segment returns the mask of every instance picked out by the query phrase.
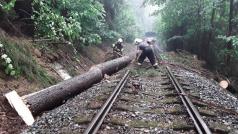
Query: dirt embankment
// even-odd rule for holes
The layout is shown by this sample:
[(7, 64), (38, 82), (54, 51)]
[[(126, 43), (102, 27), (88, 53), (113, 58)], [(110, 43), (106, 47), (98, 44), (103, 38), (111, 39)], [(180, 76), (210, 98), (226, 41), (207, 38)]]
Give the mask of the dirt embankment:
[[(105, 45), (94, 46), (84, 47), (78, 54), (74, 53), (74, 49), (70, 46), (66, 44), (54, 44), (49, 47), (45, 47), (44, 43), (36, 43), (38, 44), (33, 43), (31, 39), (19, 38), (8, 36), (6, 33), (2, 32), (0, 34), (0, 41), (5, 40), (9, 41), (10, 43), (14, 43), (13, 47), (14, 46), (21, 46), (20, 42), (24, 42), (29, 50), (32, 59), (26, 57), (23, 61), (27, 61), (27, 63), (33, 63), (47, 74), (47, 78), (49, 78), (52, 80), (51, 83), (46, 84), (42, 84), (42, 81), (39, 81), (33, 78), (31, 79), (28, 78), (23, 74), (16, 78), (10, 77), (6, 75), (1, 68), (0, 73), (0, 130), (0, 134), (18, 133), (25, 127), (23, 122), (14, 111), (10, 107), (5, 99), (4, 94), (10, 91), (15, 90), (19, 93), (20, 96), (28, 94), (42, 89), (63, 80), (60, 75), (54, 67), (54, 63), (59, 63), (62, 67), (62, 68), (68, 72), (71, 77), (75, 76), (83, 73), (89, 70), (92, 65), (99, 63), (103, 61), (105, 57), (105, 52), (107, 51), (108, 47)], [(28, 70), (32, 70), (32, 67), (26, 67), (26, 74)], [(38, 74), (37, 69), (34, 73)], [(25, 57), (21, 57), (22, 60)], [(2, 44), (7, 45), (6, 43)]]

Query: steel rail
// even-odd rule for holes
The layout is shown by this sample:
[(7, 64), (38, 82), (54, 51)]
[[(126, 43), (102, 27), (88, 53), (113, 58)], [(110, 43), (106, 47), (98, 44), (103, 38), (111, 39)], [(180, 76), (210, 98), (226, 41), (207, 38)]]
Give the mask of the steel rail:
[(204, 121), (196, 108), (193, 104), (191, 100), (188, 97), (182, 87), (179, 83), (178, 81), (173, 74), (171, 70), (167, 65), (166, 67), (167, 71), (169, 75), (169, 77), (173, 84), (181, 99), (183, 103), (186, 108), (186, 109), (193, 121), (197, 131), (200, 134), (211, 134), (211, 131), (207, 125)]
[(111, 95), (107, 100), (95, 117), (94, 117), (92, 121), (84, 132), (84, 134), (96, 134), (106, 116), (111, 109), (114, 103), (121, 91), (125, 85), (129, 76), (130, 71), (128, 70), (124, 76), (116, 87), (112, 94)]

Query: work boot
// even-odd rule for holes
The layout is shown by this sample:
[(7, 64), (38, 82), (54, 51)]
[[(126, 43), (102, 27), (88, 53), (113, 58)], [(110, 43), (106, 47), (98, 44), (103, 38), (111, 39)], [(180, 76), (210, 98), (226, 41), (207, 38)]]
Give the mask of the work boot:
[(154, 69), (157, 69), (158, 67), (158, 63), (156, 63), (153, 65)]

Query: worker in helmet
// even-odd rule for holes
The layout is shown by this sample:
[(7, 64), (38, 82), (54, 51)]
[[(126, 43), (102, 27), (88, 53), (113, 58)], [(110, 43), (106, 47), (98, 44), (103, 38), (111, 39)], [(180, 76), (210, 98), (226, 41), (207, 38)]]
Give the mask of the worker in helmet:
[(137, 61), (140, 53), (140, 52), (138, 48), (139, 44), (143, 42), (143, 40), (139, 38), (136, 38), (134, 41), (134, 43), (137, 47), (136, 59)]
[(124, 51), (123, 46), (123, 41), (120, 37), (117, 42), (114, 44), (112, 44), (113, 52), (113, 54), (117, 57), (121, 57), (123, 54), (123, 49)]
[(136, 38), (134, 42), (136, 46), (137, 45), (139, 45), (142, 41), (143, 43), (143, 40), (139, 38)]
[(153, 45), (152, 47), (153, 43), (152, 40), (148, 40), (143, 42), (142, 41), (140, 42), (136, 41), (137, 49), (137, 55), (136, 59), (138, 59), (138, 65), (142, 65), (142, 64), (146, 58), (148, 58), (151, 64), (154, 68), (157, 68), (158, 64), (156, 61), (155, 54), (154, 56)]

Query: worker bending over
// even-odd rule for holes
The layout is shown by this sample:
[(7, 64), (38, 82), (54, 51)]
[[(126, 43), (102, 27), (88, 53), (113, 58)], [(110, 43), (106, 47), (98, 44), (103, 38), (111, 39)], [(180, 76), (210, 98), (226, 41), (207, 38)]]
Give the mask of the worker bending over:
[(146, 58), (148, 58), (152, 66), (156, 69), (158, 65), (158, 62), (157, 64), (156, 60), (153, 50), (153, 44), (152, 40), (148, 40), (143, 42), (141, 39), (137, 39), (136, 38), (135, 43), (137, 46), (137, 55), (136, 59), (138, 59), (138, 65), (142, 65), (142, 64)]
[(113, 54), (117, 57), (122, 57), (123, 53), (124, 48), (123, 50), (123, 43), (122, 45), (123, 41), (120, 37), (117, 42), (114, 44), (112, 44), (113, 52)]

